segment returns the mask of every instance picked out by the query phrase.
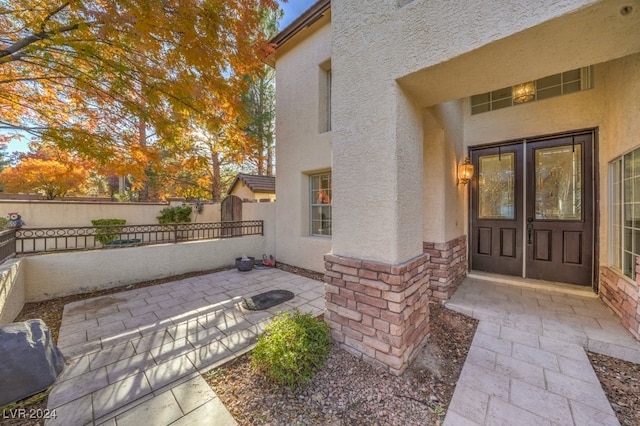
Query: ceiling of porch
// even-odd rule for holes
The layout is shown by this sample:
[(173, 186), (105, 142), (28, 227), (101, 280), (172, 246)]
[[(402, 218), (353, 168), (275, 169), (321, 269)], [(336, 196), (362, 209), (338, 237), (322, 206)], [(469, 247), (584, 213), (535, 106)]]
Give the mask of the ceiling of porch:
[(640, 51), (640, 2), (632, 0), (607, 0), (527, 30), (439, 64), (402, 77), (396, 80), (418, 105), (425, 107), (529, 81), (572, 69), (604, 62), (629, 55)]

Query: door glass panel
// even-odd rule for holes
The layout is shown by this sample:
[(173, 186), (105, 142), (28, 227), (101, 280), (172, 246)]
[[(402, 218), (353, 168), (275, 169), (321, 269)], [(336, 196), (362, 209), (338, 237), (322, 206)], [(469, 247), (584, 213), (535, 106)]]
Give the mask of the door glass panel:
[(535, 150), (535, 219), (570, 220), (582, 220), (582, 148), (581, 144), (575, 144)]
[(515, 219), (515, 154), (512, 152), (499, 155), (479, 156), (478, 187), (479, 219)]

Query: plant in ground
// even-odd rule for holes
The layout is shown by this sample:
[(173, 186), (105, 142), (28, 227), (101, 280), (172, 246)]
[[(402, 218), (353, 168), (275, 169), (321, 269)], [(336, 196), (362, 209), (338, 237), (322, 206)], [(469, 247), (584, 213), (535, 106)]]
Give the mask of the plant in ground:
[(329, 326), (324, 322), (313, 317), (311, 313), (301, 314), (297, 309), (294, 313), (288, 312), (283, 312), (275, 316), (272, 322), (266, 326), (266, 333), (259, 338), (251, 359), (253, 369), (264, 374), (274, 382), (292, 387), (297, 384), (301, 384), (313, 377), (317, 370), (321, 368), (326, 360), (332, 345)]
[(157, 218), (160, 224), (175, 223), (186, 223), (191, 222), (191, 218), (192, 208), (187, 205), (182, 206), (167, 207), (161, 210), (159, 215)]
[(91, 221), (92, 225), (96, 227), (95, 234), (95, 239), (102, 244), (105, 245), (119, 238), (119, 235), (122, 231), (123, 227), (126, 223), (126, 219), (95, 219)]

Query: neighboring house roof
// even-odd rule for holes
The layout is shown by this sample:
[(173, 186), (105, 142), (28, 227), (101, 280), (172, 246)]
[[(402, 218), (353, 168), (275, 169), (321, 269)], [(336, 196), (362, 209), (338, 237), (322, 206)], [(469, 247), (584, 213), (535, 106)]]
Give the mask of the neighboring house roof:
[(271, 41), (278, 48), (281, 46), (303, 29), (311, 25), (323, 16), (326, 11), (330, 9), (331, 0), (319, 0), (306, 11), (285, 28), (276, 35)]
[(275, 193), (275, 177), (273, 176), (252, 175), (239, 173), (229, 188), (226, 194), (230, 194), (233, 192), (234, 188), (240, 181), (244, 183), (252, 192), (257, 193)]

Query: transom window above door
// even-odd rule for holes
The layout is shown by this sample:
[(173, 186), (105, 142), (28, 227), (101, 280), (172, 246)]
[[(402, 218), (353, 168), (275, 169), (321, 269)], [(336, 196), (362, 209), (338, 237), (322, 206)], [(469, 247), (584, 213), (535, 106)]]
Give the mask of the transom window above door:
[(472, 115), (504, 108), (523, 103), (559, 96), (593, 88), (593, 67), (584, 67), (534, 80), (514, 85), (489, 92), (471, 96), (471, 113)]

